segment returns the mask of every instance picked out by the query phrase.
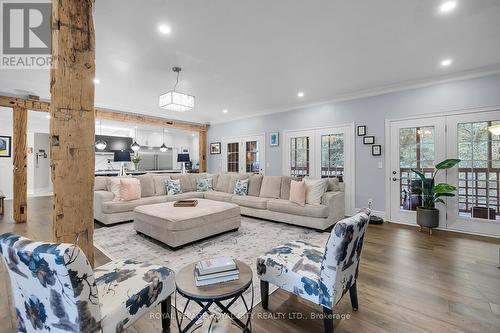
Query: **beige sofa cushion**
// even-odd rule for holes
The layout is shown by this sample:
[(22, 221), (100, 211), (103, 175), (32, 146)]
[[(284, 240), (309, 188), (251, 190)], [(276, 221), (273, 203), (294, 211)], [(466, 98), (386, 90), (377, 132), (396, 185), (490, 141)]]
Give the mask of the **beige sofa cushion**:
[(204, 198), (204, 192), (199, 192), (193, 191), (195, 192), (190, 192), (177, 194), (173, 195), (167, 195), (166, 197), (166, 201), (169, 202), (180, 200), (191, 199), (197, 199)]
[(335, 177), (331, 178), (328, 178), (328, 184), (327, 191), (330, 192), (337, 192), (341, 190), (340, 187), (340, 185), (339, 178)]
[(248, 194), (249, 196), (253, 196), (257, 197), (261, 194), (260, 193), (263, 177), (263, 175), (252, 175), (249, 177)]
[(249, 178), (251, 174), (245, 174), (231, 173), (230, 181), (227, 193), (233, 194), (234, 192), (234, 190), (237, 179), (245, 180)]
[(142, 175), (136, 176), (134, 178), (138, 179), (140, 181), (141, 193), (141, 197), (147, 197), (154, 196), (155, 194), (155, 187), (153, 179), (153, 176), (150, 174), (146, 174)]
[(173, 203), (165, 203), (138, 207), (134, 210), (134, 214), (144, 216), (153, 223), (161, 225), (165, 229), (171, 231), (176, 231), (193, 229), (202, 227), (208, 223), (220, 221), (240, 216), (240, 209), (238, 205), (232, 203), (222, 202), (217, 202), (200, 199), (197, 206), (192, 208), (177, 208), (173, 207)]
[(298, 181), (292, 180), (290, 186), (290, 195), (289, 200), (292, 202), (299, 204), (300, 206), (304, 206), (306, 202), (306, 190), (305, 183), (302, 179), (302, 181)]
[(232, 202), (242, 206), (259, 209), (267, 209), (267, 203), (269, 199), (252, 196), (240, 196), (236, 195), (232, 197)]
[(212, 187), (215, 191), (216, 188), (219, 176), (219, 174), (210, 174), (209, 173), (205, 174), (206, 176), (206, 178), (212, 178)]
[(192, 178), (195, 178), (189, 175), (191, 174), (171, 174), (170, 176), (172, 180), (176, 180), (178, 179), (180, 180), (181, 190), (183, 192), (191, 192), (196, 190), (195, 186), (192, 185)]
[(280, 193), (280, 198), (286, 200), (288, 200), (290, 196), (290, 191), (291, 181), (293, 180), (300, 181), (298, 178), (294, 177), (286, 176), (282, 176), (281, 188)]
[(156, 204), (154, 203), (166, 202), (166, 196), (154, 196), (150, 197), (144, 197), (140, 199), (136, 200), (128, 201), (114, 201), (104, 202), (102, 205), (102, 212), (108, 214), (127, 212), (131, 212), (136, 207), (143, 205)]
[(166, 195), (166, 180), (170, 180), (171, 179), (169, 175), (153, 175), (153, 179), (155, 191), (155, 194), (156, 196), (161, 195)]
[(222, 192), (228, 192), (229, 184), (230, 184), (231, 176), (230, 174), (220, 174), (218, 178), (217, 185), (216, 183), (215, 191)]
[(328, 184), (328, 179), (317, 179), (305, 177), (306, 193), (306, 203), (313, 205), (319, 205), (321, 202), (321, 198), (326, 191)]
[(231, 198), (235, 195), (230, 193), (215, 191), (207, 191), (209, 192), (204, 192), (204, 198), (207, 199), (216, 201), (220, 201), (231, 202)]
[(107, 189), (107, 177), (101, 176), (97, 176), (95, 177), (94, 186), (94, 191), (106, 191)]
[(281, 186), (281, 176), (264, 176), (263, 179), (261, 187), (260, 196), (259, 194), (260, 197), (269, 198), (276, 198), (276, 199), (280, 198)]
[(320, 218), (327, 218), (329, 213), (329, 208), (325, 205), (312, 205), (306, 204), (305, 206), (301, 206), (297, 204), (287, 200), (279, 199), (268, 200), (267, 208), (268, 210), (278, 212), (290, 214), (295, 215), (311, 217)]

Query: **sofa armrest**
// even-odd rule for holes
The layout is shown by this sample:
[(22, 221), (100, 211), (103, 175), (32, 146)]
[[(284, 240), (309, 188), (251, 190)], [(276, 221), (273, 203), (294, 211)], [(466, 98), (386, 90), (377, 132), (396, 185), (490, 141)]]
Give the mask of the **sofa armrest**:
[(113, 201), (114, 197), (114, 195), (112, 192), (106, 191), (94, 191), (94, 209), (102, 209), (102, 204), (106, 202)]
[(329, 207), (329, 213), (328, 220), (333, 224), (342, 219), (345, 218), (345, 193), (340, 191), (336, 192), (327, 192), (323, 195), (321, 199), (321, 203)]

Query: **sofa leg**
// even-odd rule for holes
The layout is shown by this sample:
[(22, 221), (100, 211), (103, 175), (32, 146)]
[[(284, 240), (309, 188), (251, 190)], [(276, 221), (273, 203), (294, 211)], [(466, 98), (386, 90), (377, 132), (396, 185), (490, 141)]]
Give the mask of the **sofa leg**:
[(260, 284), (261, 288), (261, 292), (262, 306), (265, 310), (268, 310), (269, 289), (269, 282), (261, 280)]
[(357, 287), (356, 282), (350, 287), (349, 291), (351, 302), (352, 307), (354, 311), (357, 311), (358, 309), (358, 302), (357, 291)]
[(325, 307), (323, 307), (324, 323), (324, 332), (327, 333), (332, 333), (333, 331), (333, 312), (332, 310)]
[(161, 302), (161, 307), (162, 327), (162, 332), (165, 333), (169, 333), (170, 331), (171, 317), (171, 297), (169, 296), (168, 298)]

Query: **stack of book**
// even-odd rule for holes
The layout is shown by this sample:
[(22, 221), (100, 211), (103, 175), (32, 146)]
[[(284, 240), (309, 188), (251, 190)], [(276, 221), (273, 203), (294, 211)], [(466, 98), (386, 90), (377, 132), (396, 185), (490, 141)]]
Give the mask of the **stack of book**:
[(190, 199), (186, 200), (181, 200), (177, 201), (172, 205), (175, 207), (193, 207), (197, 206), (198, 202), (198, 200), (195, 200)]
[(227, 256), (202, 261), (198, 262), (195, 269), (195, 278), (196, 286), (205, 286), (220, 283), (231, 281), (239, 279), (239, 271), (233, 259)]

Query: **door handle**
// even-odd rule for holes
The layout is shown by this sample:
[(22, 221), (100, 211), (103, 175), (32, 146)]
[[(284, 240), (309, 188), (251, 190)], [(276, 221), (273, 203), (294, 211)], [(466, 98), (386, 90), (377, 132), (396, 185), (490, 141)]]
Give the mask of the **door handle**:
[(394, 177), (393, 176), (392, 181), (397, 181), (401, 179), (395, 177)]

